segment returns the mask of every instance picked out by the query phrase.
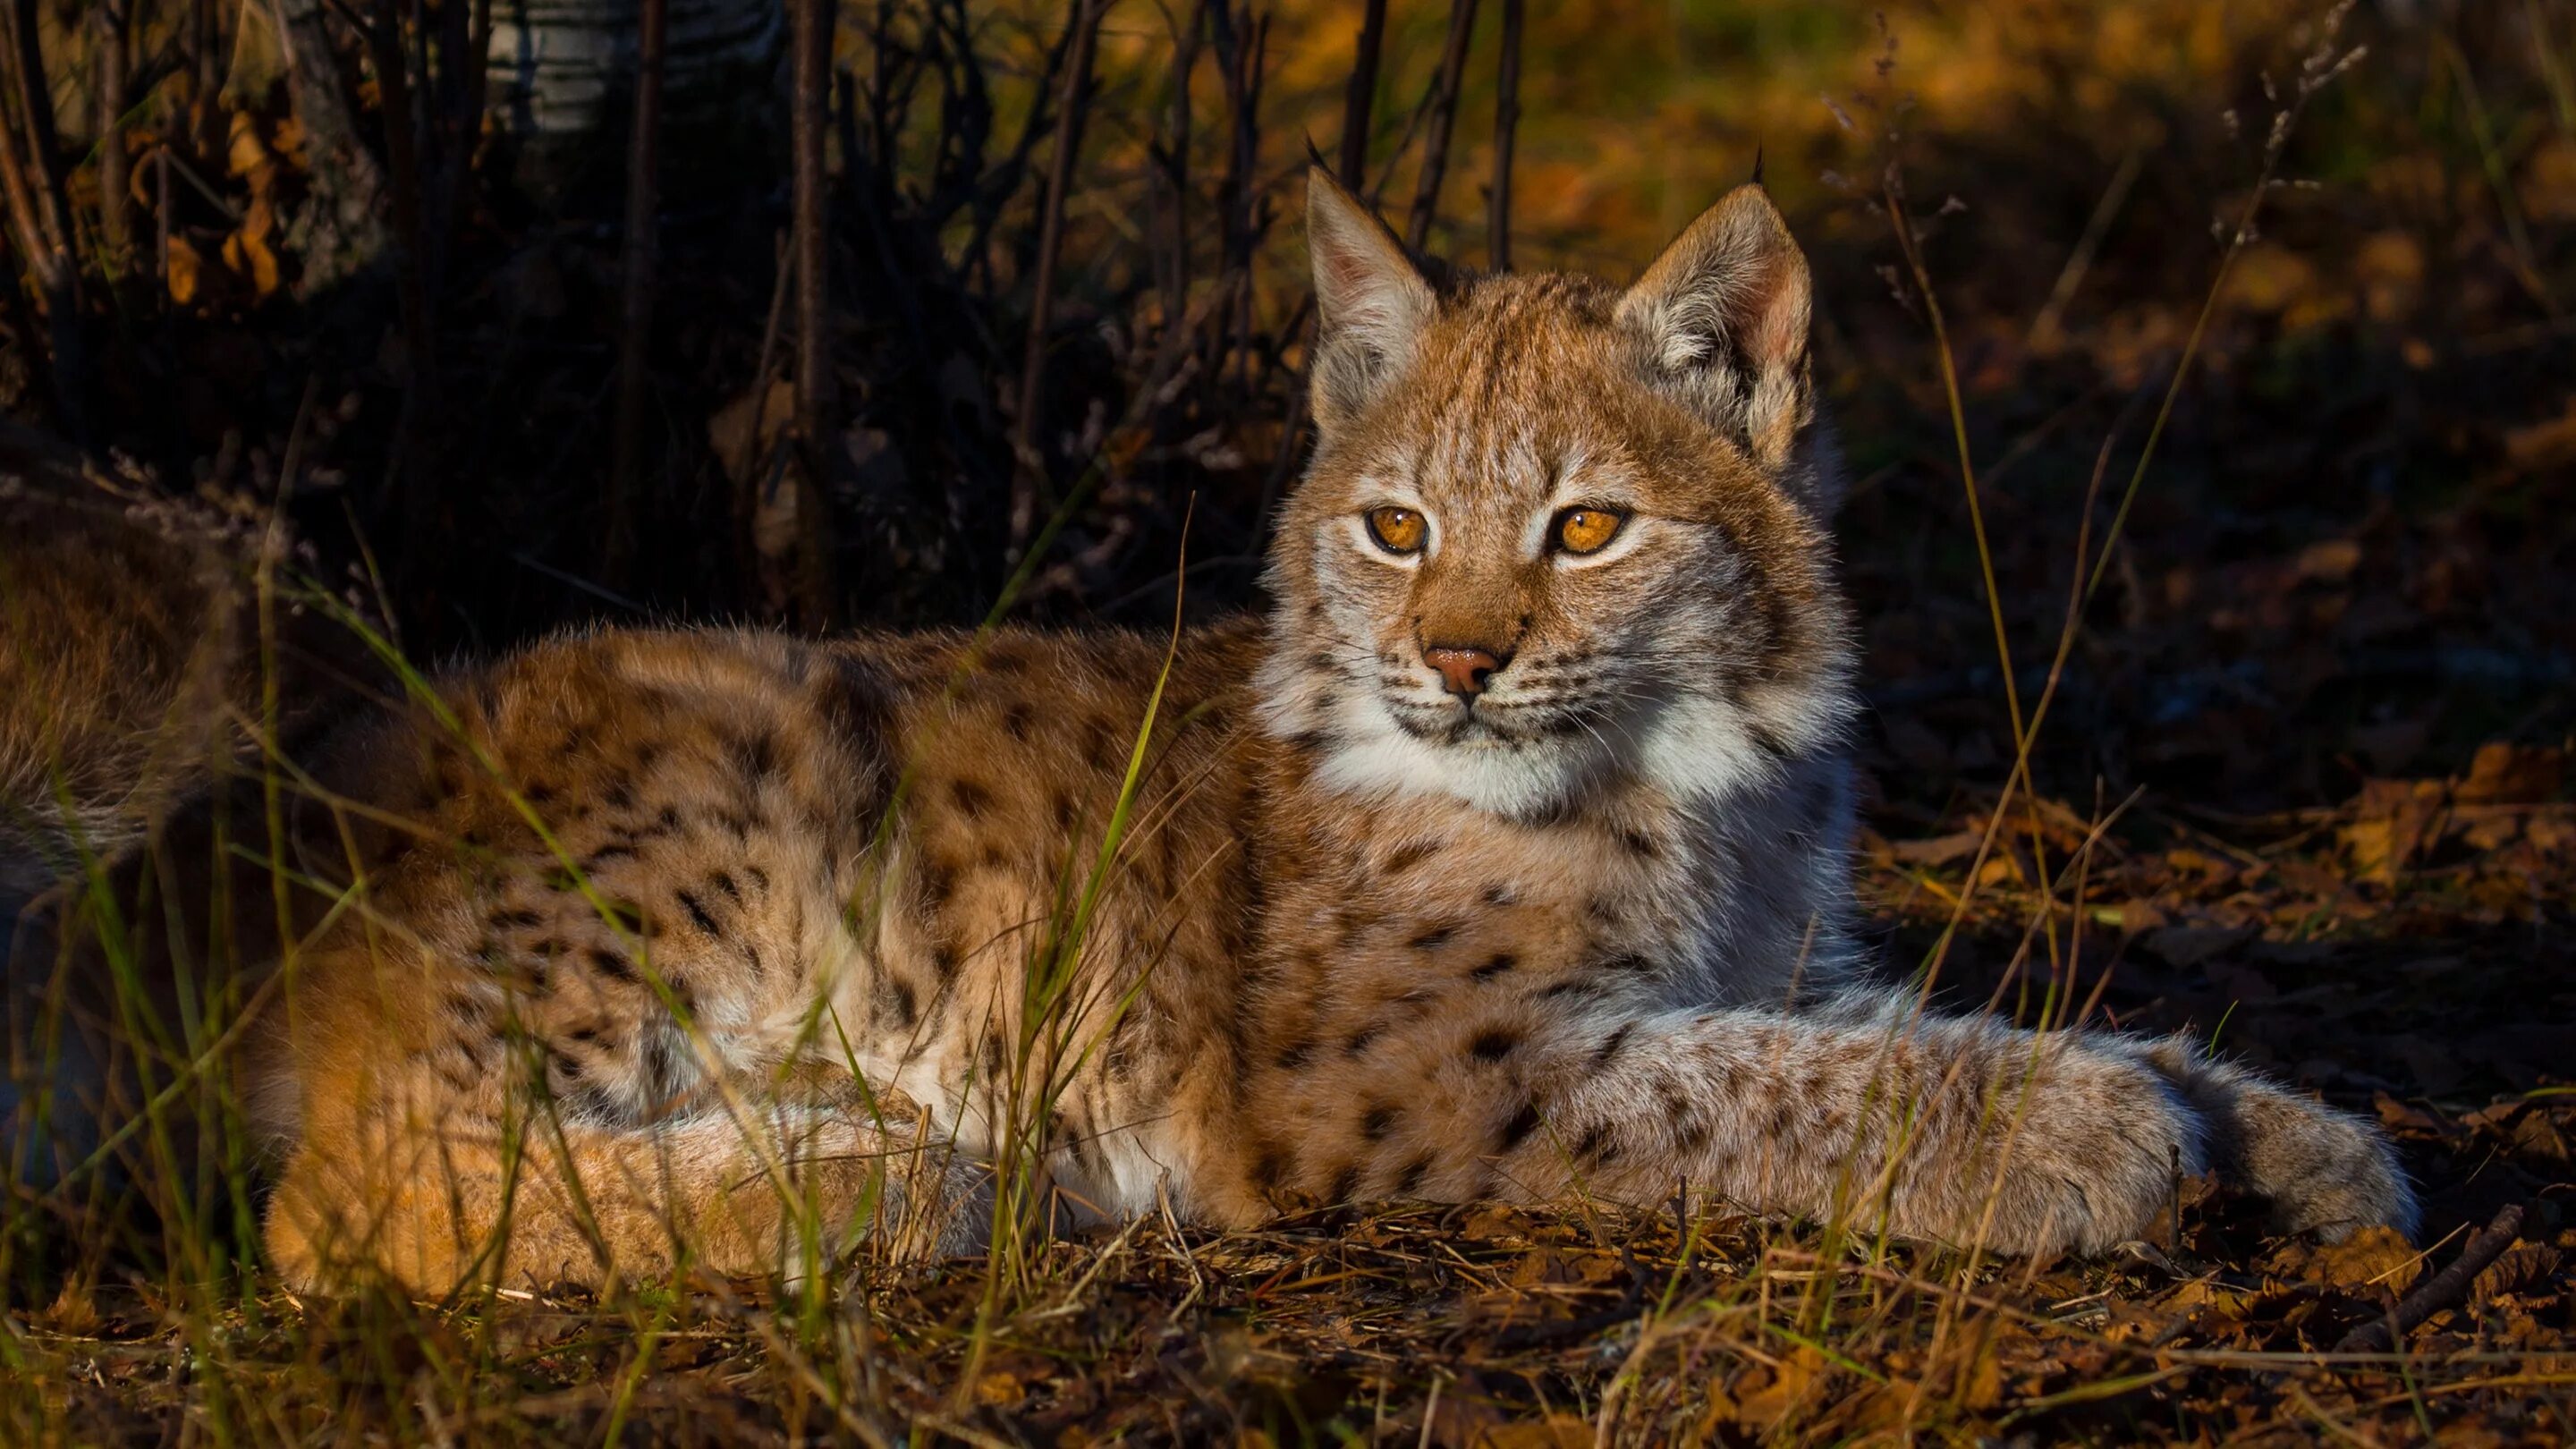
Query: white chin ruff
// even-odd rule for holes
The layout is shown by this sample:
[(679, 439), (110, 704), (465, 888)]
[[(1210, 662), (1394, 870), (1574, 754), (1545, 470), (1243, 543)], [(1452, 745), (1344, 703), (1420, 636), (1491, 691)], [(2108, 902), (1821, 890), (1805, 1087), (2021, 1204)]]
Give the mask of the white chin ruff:
[(1266, 723), (1279, 735), (1320, 728), (1331, 740), (1317, 766), (1316, 781), (1330, 790), (1374, 797), (1446, 796), (1488, 812), (1527, 819), (1578, 802), (1586, 791), (1620, 775), (1650, 783), (1677, 801), (1707, 802), (1778, 778), (1782, 762), (1757, 745), (1737, 711), (1722, 701), (1695, 695), (1667, 704), (1640, 727), (1606, 729), (1517, 745), (1495, 738), (1452, 744), (1413, 736), (1397, 726), (1375, 694), (1344, 694), (1327, 713), (1278, 699), (1264, 712)]

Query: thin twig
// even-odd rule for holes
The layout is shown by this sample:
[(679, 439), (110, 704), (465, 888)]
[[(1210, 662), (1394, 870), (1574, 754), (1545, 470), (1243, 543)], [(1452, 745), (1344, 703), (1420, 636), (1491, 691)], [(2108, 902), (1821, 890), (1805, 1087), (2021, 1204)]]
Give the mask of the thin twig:
[(628, 157), (617, 405), (613, 423), (612, 464), (607, 495), (602, 580), (612, 588), (624, 588), (634, 561), (642, 483), (656, 256), (660, 132), (668, 0), (638, 0), (639, 48)]
[(1500, 55), (1498, 60), (1493, 169), (1488, 198), (1488, 231), (1489, 265), (1498, 272), (1510, 270), (1510, 233), (1513, 161), (1519, 110), (1518, 98), (1523, 37), (1523, 0), (1502, 0)]
[(1478, 8), (1478, 0), (1453, 0), (1446, 40), (1429, 107), (1429, 126), (1405, 237), (1408, 247), (1419, 252), (1426, 244), (1436, 215), (1440, 190), (1445, 177), (1465, 63)]
[[(1386, 0), (1367, 0), (1357, 40), (1353, 68), (1346, 87), (1345, 110), (1337, 177), (1354, 195), (1365, 193), (1364, 179), (1372, 111), (1379, 76), (1387, 7)], [(1517, 0), (1513, 0), (1513, 12), (1517, 13)]]
[(828, 316), (829, 286), (825, 156), (834, 0), (797, 0), (793, 7), (792, 244), (796, 260), (798, 333), (796, 418), (799, 464), (793, 479), (795, 536), (791, 560), (771, 560), (789, 570), (786, 593), (798, 622), (809, 630), (827, 627), (834, 612), (835, 593), (830, 572), (832, 551), (824, 468), (834, 395)]
[(120, 282), (134, 262), (132, 205), (129, 193), (131, 160), (121, 119), (129, 79), (128, 60), (130, 32), (128, 0), (99, 0), (92, 11), (91, 101), (94, 120), (96, 184), (98, 198), (102, 268), (111, 287)]
[(1080, 0), (1070, 59), (1064, 73), (1055, 145), (1043, 207), (1015, 430), (1016, 469), (1009, 502), (1007, 560), (1017, 561), (1035, 524), (1039, 485), (1044, 472), (1037, 431), (1050, 312), (1066, 211), (1091, 91), (1090, 85), (1098, 31), (1107, 0)]

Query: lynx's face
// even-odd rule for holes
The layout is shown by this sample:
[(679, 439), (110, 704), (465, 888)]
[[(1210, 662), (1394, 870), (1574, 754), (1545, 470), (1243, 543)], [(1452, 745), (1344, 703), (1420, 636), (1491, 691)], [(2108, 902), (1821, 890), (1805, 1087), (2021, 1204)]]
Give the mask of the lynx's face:
[(1848, 712), (1849, 643), (1823, 531), (1835, 475), (1808, 386), (1806, 268), (1766, 198), (1749, 186), (1719, 203), (1626, 292), (1581, 275), (1501, 275), (1434, 285), (1365, 211), (1319, 172), (1310, 187), (1310, 219), (1322, 328), (1313, 373), (1320, 451), (1282, 521), (1269, 578), (1280, 607), (1262, 683), (1271, 728), (1312, 755), (1325, 783), (1375, 793), (1445, 793), (1509, 815), (1545, 815), (1585, 789), (1627, 777), (1701, 800), (1830, 746)]

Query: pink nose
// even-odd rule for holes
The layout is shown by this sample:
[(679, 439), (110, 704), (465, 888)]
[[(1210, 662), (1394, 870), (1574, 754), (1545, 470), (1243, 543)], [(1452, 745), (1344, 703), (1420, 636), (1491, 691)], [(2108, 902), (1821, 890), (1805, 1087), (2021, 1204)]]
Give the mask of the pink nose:
[(1426, 647), (1423, 652), (1424, 660), (1440, 673), (1448, 691), (1463, 698), (1471, 698), (1482, 691), (1489, 676), (1499, 670), (1505, 661), (1486, 649), (1470, 646), (1435, 645)]

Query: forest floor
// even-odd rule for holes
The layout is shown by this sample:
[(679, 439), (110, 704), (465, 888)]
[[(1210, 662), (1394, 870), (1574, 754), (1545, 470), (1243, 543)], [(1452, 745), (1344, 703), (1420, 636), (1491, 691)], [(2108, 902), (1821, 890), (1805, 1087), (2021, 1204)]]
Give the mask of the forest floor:
[[(579, 1292), (522, 1292), (446, 1309), (380, 1298), (304, 1304), (270, 1292), (217, 1317), (136, 1288), (97, 1288), (20, 1319), (13, 1347), (65, 1442), (394, 1441), (695, 1443), (809, 1437), (867, 1442), (1490, 1444), (1837, 1442), (1913, 1435), (1998, 1441), (2558, 1444), (2576, 1431), (2576, 938), (2558, 909), (2576, 893), (2576, 809), (2558, 799), (2555, 752), (2496, 749), (2466, 777), (2375, 786), (2344, 808), (2218, 822), (2140, 802), (2106, 832), (2057, 809), (2009, 824), (1945, 966), (1961, 995), (1986, 994), (2004, 1011), (2056, 989), (2082, 991), (2124, 1027), (2195, 1030), (2376, 1117), (2399, 1142), (2428, 1209), (2420, 1248), (2379, 1230), (2329, 1248), (2267, 1236), (2254, 1205), (2178, 1180), (2176, 1218), (2103, 1260), (1981, 1262), (1759, 1222), (1698, 1202), (1657, 1213), (1388, 1205), (1336, 1208), (1239, 1234), (1196, 1232), (1153, 1218), (1055, 1244), (991, 1317), (979, 1261), (915, 1271), (854, 1267), (823, 1306), (736, 1281), (599, 1301)], [(1933, 946), (1952, 917), (1985, 823), (1970, 811), (1951, 832), (1869, 844), (1869, 878), (1899, 952)], [(2033, 920), (2036, 840), (2085, 891), (2066, 894), (2057, 962)]]

